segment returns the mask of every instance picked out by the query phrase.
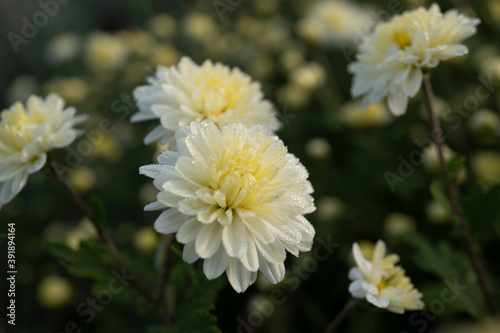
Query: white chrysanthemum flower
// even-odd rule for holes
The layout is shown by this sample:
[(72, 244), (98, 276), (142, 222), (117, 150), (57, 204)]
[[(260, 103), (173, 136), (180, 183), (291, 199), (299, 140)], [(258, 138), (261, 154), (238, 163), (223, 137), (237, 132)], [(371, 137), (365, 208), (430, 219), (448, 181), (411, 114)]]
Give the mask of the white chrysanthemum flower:
[(311, 8), (305, 18), (299, 21), (298, 26), (298, 33), (303, 37), (314, 42), (320, 42), (329, 46), (343, 47), (345, 43), (356, 43), (357, 39), (361, 38), (365, 31), (369, 31), (375, 21), (370, 17), (369, 12), (365, 9), (357, 6), (351, 2), (334, 0), (336, 1), (319, 1)]
[(41, 169), (46, 163), (46, 153), (50, 150), (65, 147), (72, 143), (80, 132), (72, 127), (84, 120), (85, 116), (75, 116), (76, 110), (71, 107), (64, 109), (64, 102), (57, 94), (49, 94), (45, 100), (37, 96), (30, 96), (25, 107), (21, 102), (14, 103), (9, 109), (2, 111), (0, 125), (0, 207), (14, 198), (22, 189), (25, 185), (29, 175)]
[(360, 47), (360, 51), (355, 62), (351, 63), (348, 68), (354, 77), (351, 93), (354, 97), (364, 96), (362, 103), (363, 110), (369, 105), (380, 101), (387, 96), (389, 108), (393, 114), (398, 116), (405, 113), (409, 97), (415, 96), (421, 85), (423, 70), (436, 67), (440, 61), (463, 55), (469, 53), (467, 47), (461, 44), (462, 41), (475, 33), (480, 20), (466, 17), (455, 10), (450, 10), (443, 15), (438, 5), (434, 3), (428, 10), (420, 8), (395, 16), (388, 22), (381, 23), (376, 26), (374, 33), (366, 37)]
[(192, 121), (210, 120), (220, 128), (223, 124), (233, 122), (243, 123), (250, 126), (256, 124), (262, 125), (273, 131), (279, 129), (279, 123), (276, 117), (276, 113), (271, 103), (263, 98), (263, 94), (259, 83), (252, 81), (250, 77), (242, 72), (237, 68), (232, 69), (219, 63), (213, 64), (209, 59), (199, 66), (187, 57), (183, 57), (178, 66), (167, 67), (159, 66), (155, 76), (148, 79), (149, 85), (141, 86), (134, 91), (134, 96), (140, 111), (131, 117), (132, 122), (153, 119), (159, 119), (161, 123), (145, 137), (144, 142), (148, 144), (161, 139), (162, 143), (173, 142), (175, 130), (181, 127), (189, 126)]
[(163, 234), (175, 233), (178, 241), (184, 245), (183, 259), (190, 264), (200, 258), (204, 259), (203, 270), (208, 279), (213, 279), (225, 272), (233, 288), (238, 292), (244, 292), (255, 280), (259, 269), (270, 282), (276, 284), (284, 278), (286, 250), (296, 256), (301, 252), (310, 250), (315, 232), (313, 226), (302, 216), (316, 210), (311, 195), (313, 190), (307, 178), (309, 173), (294, 155), (287, 153), (287, 149), (279, 138), (270, 134), (259, 125), (248, 127), (242, 124), (226, 124), (220, 129), (212, 122), (205, 120), (201, 123), (193, 122), (190, 126), (177, 129), (176, 136), (178, 151), (164, 151), (158, 158), (159, 165), (148, 165), (140, 168), (140, 173), (154, 178), (154, 184), (159, 191), (156, 201), (146, 206), (146, 210), (168, 209), (159, 216), (155, 223), (155, 229)]
[(352, 281), (349, 287), (349, 292), (356, 298), (365, 298), (370, 303), (380, 308), (386, 309), (389, 311), (401, 314), (408, 310), (418, 310), (423, 308), (424, 304), (421, 300), (422, 294), (411, 283), (409, 278), (405, 276), (405, 271), (399, 266), (394, 266), (399, 259), (398, 255), (393, 254), (386, 256), (386, 247), (383, 241), (379, 240), (376, 244), (371, 260), (366, 259), (357, 243), (353, 243), (353, 253), (357, 266), (352, 268), (349, 272), (349, 277)]

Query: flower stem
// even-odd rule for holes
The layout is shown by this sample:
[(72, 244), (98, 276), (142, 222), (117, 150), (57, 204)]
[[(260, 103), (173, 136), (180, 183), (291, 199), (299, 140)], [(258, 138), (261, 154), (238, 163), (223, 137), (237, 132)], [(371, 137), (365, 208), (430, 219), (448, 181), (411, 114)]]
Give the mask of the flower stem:
[(63, 186), (78, 207), (82, 212), (91, 222), (95, 228), (101, 241), (108, 247), (117, 263), (125, 269), (125, 273), (136, 278), (130, 280), (131, 283), (135, 288), (147, 301), (153, 305), (156, 305), (156, 300), (138, 279), (137, 276), (132, 269), (127, 263), (108, 234), (100, 225), (89, 208), (85, 203), (81, 197), (71, 186), (60, 172), (55, 162), (50, 162), (50, 169), (57, 179)]
[(156, 305), (160, 308), (159, 313), (159, 317), (162, 322), (167, 325), (170, 324), (169, 318), (167, 316), (164, 309), (163, 310), (161, 306), (164, 300), (165, 296), (165, 291), (171, 270), (173, 261), (171, 257), (172, 253), (172, 247), (176, 241), (174, 234), (170, 234), (166, 235), (162, 235), (163, 247), (163, 252), (161, 260), (162, 266), (163, 271), (160, 280), (160, 284), (158, 294), (156, 298)]
[(477, 277), (481, 289), (486, 301), (488, 308), (493, 316), (496, 312), (496, 305), (487, 284), (477, 255), (473, 253), (467, 224), (462, 215), (459, 201), (456, 195), (456, 189), (448, 175), (448, 163), (444, 157), (443, 146), (443, 132), (440, 126), (439, 120), (434, 108), (434, 98), (430, 79), (430, 75), (427, 73), (423, 75), (422, 84), (428, 110), (430, 115), (432, 128), (432, 137), (437, 145), (440, 164), (446, 188), (450, 201), (453, 212), (458, 219), (459, 225), (461, 231), (460, 242), (470, 261)]
[(358, 303), (355, 299), (350, 299), (346, 304), (342, 310), (337, 314), (333, 320), (332, 320), (324, 331), (324, 333), (332, 333), (336, 332), (336, 331), (340, 325), (354, 309)]

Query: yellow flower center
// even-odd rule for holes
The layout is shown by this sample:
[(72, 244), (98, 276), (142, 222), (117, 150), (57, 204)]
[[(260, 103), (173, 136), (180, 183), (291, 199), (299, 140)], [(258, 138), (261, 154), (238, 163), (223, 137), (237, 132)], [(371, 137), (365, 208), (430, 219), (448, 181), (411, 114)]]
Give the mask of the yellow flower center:
[(227, 207), (233, 209), (237, 207), (245, 207), (249, 205), (259, 197), (259, 186), (260, 180), (256, 172), (260, 161), (259, 154), (251, 154), (247, 145), (240, 154), (232, 152), (226, 152), (221, 161), (220, 167), (212, 181), (211, 186), (213, 190), (219, 190), (225, 197), (225, 205), (218, 204), (220, 207), (225, 209)]
[(377, 286), (379, 293), (384, 289), (387, 288), (387, 284), (386, 283), (382, 278), (380, 282)]
[(204, 85), (200, 90), (202, 92), (203, 104), (203, 110), (199, 110), (203, 113), (210, 119), (209, 116), (215, 116), (226, 111), (228, 107), (231, 100), (232, 91), (231, 87), (227, 87), (219, 78), (215, 77), (211, 77), (207, 79)]
[(276, 176), (281, 168), (286, 164), (286, 149), (284, 146), (280, 148), (274, 148), (276, 158), (273, 163), (269, 163), (265, 158), (266, 152), (274, 141), (270, 138), (265, 138), (264, 132), (255, 134), (252, 141), (247, 138), (235, 138), (243, 140), (239, 142), (225, 143), (230, 145), (224, 151), (222, 156), (214, 156), (210, 164), (212, 165), (210, 186), (213, 191), (219, 193), (215, 198), (220, 208), (225, 209), (234, 209), (239, 208), (248, 209), (260, 204), (267, 197), (268, 193), (275, 193), (269, 184)]
[(400, 49), (404, 49), (406, 47), (411, 45), (412, 43), (412, 41), (409, 36), (407, 32), (399, 32), (395, 34), (394, 39), (396, 43), (397, 43)]
[(0, 142), (15, 151), (20, 151), (33, 140), (34, 130), (36, 126), (26, 112), (21, 104), (17, 104), (15, 108), (8, 111), (3, 111), (2, 120), (0, 124)]

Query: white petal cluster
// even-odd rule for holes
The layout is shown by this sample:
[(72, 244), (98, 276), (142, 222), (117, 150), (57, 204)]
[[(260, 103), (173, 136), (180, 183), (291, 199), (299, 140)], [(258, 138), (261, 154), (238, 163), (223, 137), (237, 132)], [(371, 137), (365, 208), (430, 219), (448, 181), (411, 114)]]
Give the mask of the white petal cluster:
[(243, 292), (254, 282), (259, 271), (272, 283), (276, 284), (284, 278), (286, 251), (298, 257), (299, 252), (310, 250), (315, 231), (303, 215), (315, 211), (312, 195), (313, 190), (308, 179), (308, 172), (294, 155), (287, 153), (287, 149), (279, 138), (268, 133), (262, 126), (256, 125), (249, 127), (243, 124), (226, 124), (220, 129), (212, 121), (192, 122), (189, 126), (176, 130), (177, 151), (164, 151), (158, 158), (158, 164), (141, 167), (139, 172), (154, 179), (154, 184), (158, 190), (157, 201), (146, 206), (145, 210), (159, 210), (167, 208), (155, 221), (155, 230), (165, 234), (176, 233), (176, 239), (184, 245), (183, 259), (190, 264), (200, 258), (204, 259), (203, 270), (208, 279), (213, 279), (225, 272), (233, 288), (238, 292)]
[(405, 271), (399, 266), (394, 265), (399, 261), (399, 257), (394, 254), (386, 256), (386, 247), (383, 241), (379, 240), (375, 247), (371, 260), (366, 259), (357, 243), (353, 243), (353, 253), (357, 266), (352, 268), (349, 272), (349, 277), (352, 281), (349, 287), (349, 292), (356, 298), (365, 298), (370, 303), (380, 308), (383, 308), (396, 313), (401, 314), (408, 310), (418, 310), (423, 308), (424, 304), (421, 300), (422, 294), (414, 287), (409, 278), (405, 276)]
[(49, 94), (45, 100), (37, 96), (30, 96), (25, 107), (22, 103), (16, 102), (9, 109), (2, 111), (0, 125), (0, 207), (14, 198), (22, 189), (25, 185), (29, 175), (39, 170), (45, 165), (47, 157), (45, 152), (67, 146), (73, 142), (80, 132), (72, 127), (86, 119), (84, 116), (75, 116), (76, 110), (71, 107), (64, 109), (64, 101), (57, 94)]
[(235, 122), (251, 125), (259, 124), (273, 131), (278, 129), (280, 124), (276, 117), (276, 113), (271, 103), (263, 98), (260, 84), (254, 81), (247, 75), (236, 68), (232, 69), (220, 63), (212, 63), (209, 59), (199, 66), (187, 57), (183, 57), (178, 66), (164, 67), (159, 65), (155, 76), (148, 78), (148, 85), (137, 87), (134, 92), (134, 96), (140, 111), (131, 117), (133, 122), (154, 119), (158, 119), (161, 123), (156, 127), (145, 137), (144, 142), (148, 144), (160, 140), (162, 144), (174, 142), (174, 132), (180, 127), (189, 126), (192, 121), (202, 121), (206, 118), (216, 124), (219, 128), (226, 123)]
[(408, 98), (416, 95), (421, 85), (423, 70), (434, 68), (442, 61), (467, 54), (469, 50), (461, 42), (475, 33), (480, 20), (466, 17), (455, 10), (451, 10), (442, 15), (438, 4), (433, 4), (428, 10), (420, 8), (395, 16), (388, 22), (378, 24), (372, 34), (366, 37), (361, 45), (356, 61), (350, 64), (348, 68), (354, 77), (351, 93), (354, 97), (364, 96), (361, 103), (363, 110), (369, 105), (378, 102), (387, 97), (388, 105), (392, 113), (397, 116), (404, 114), (407, 108)]

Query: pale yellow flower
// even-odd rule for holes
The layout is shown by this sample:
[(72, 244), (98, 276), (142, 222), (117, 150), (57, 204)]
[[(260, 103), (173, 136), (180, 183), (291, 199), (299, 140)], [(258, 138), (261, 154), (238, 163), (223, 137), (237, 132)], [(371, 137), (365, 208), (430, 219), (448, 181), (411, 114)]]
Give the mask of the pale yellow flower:
[(136, 231), (133, 238), (133, 243), (135, 248), (142, 252), (150, 252), (154, 251), (157, 245), (158, 241), (158, 235), (153, 228), (149, 227), (145, 227)]
[(85, 101), (89, 94), (90, 90), (89, 86), (82, 78), (78, 77), (55, 77), (50, 80), (44, 84), (44, 90), (48, 93), (56, 93), (69, 103), (72, 104), (77, 104)]
[(369, 105), (378, 102), (387, 97), (389, 108), (393, 114), (398, 116), (405, 113), (409, 97), (415, 96), (421, 85), (423, 71), (437, 66), (442, 61), (467, 54), (469, 49), (460, 43), (475, 33), (480, 20), (466, 17), (455, 10), (451, 10), (442, 15), (438, 4), (433, 4), (428, 10), (420, 8), (395, 16), (388, 22), (378, 24), (372, 34), (365, 37), (355, 62), (351, 63), (348, 68), (354, 77), (351, 93), (354, 97), (364, 96), (360, 107), (365, 108)]
[(315, 62), (311, 62), (302, 65), (294, 69), (289, 75), (289, 80), (294, 84), (304, 89), (308, 90), (312, 90), (323, 86), (326, 80), (326, 74), (324, 68), (319, 64)]
[(80, 247), (80, 243), (93, 239), (97, 238), (97, 233), (93, 224), (86, 218), (82, 218), (77, 225), (68, 229), (67, 230), (64, 235), (64, 243), (70, 248), (77, 251)]
[(82, 44), (81, 38), (73, 32), (66, 32), (56, 36), (48, 42), (46, 48), (45, 46), (44, 55), (46, 59), (49, 63), (56, 64), (67, 62), (72, 60), (76, 58), (81, 50)]
[(489, 109), (479, 109), (473, 113), (469, 121), (469, 126), (475, 134), (484, 135), (495, 135), (500, 134), (500, 119), (498, 114), (499, 113)]
[(341, 106), (339, 112), (339, 116), (342, 121), (355, 128), (366, 128), (384, 126), (388, 124), (394, 120), (394, 116), (391, 115), (385, 104), (381, 103), (381, 102), (369, 105), (365, 110), (361, 109), (359, 101), (351, 101)]
[(297, 29), (299, 34), (304, 38), (316, 43), (322, 43), (328, 46), (340, 47), (344, 47), (348, 44), (354, 44), (357, 40), (361, 38), (365, 31), (370, 31), (371, 26), (376, 22), (369, 16), (369, 11), (350, 2), (338, 0), (318, 1), (314, 5), (303, 19), (299, 21)]
[(492, 186), (496, 184), (500, 184), (500, 153), (493, 151), (481, 151), (474, 154), (471, 158), (471, 164), (472, 170), (476, 178), (479, 183), (485, 186)]
[(212, 16), (204, 13), (198, 12), (192, 12), (185, 16), (182, 21), (182, 30), (185, 35), (195, 40), (202, 42), (208, 42), (215, 38), (218, 32), (217, 24)]
[(85, 60), (91, 69), (99, 73), (102, 71), (107, 72), (119, 69), (123, 66), (129, 54), (129, 50), (123, 40), (118, 36), (102, 32), (94, 32), (89, 35), (86, 45), (85, 54)]
[(90, 168), (82, 166), (74, 169), (69, 174), (68, 179), (69, 181), (76, 191), (81, 192), (87, 192), (95, 186), (97, 182), (96, 176), (94, 171)]
[(349, 272), (349, 277), (352, 281), (348, 289), (354, 298), (365, 298), (369, 303), (392, 312), (401, 314), (408, 310), (418, 310), (423, 309), (424, 304), (421, 300), (422, 294), (414, 287), (409, 278), (405, 276), (405, 271), (399, 266), (394, 265), (400, 260), (396, 254), (386, 255), (386, 247), (383, 241), (379, 240), (376, 245), (370, 260), (365, 258), (358, 244), (353, 243), (353, 254), (357, 266), (352, 268)]
[(183, 259), (190, 264), (200, 258), (204, 259), (203, 270), (208, 279), (214, 279), (225, 272), (230, 283), (237, 292), (242, 292), (255, 282), (258, 270), (274, 285), (284, 279), (285, 270), (284, 263), (287, 251), (296, 256), (301, 252), (310, 250), (315, 232), (313, 226), (302, 216), (316, 210), (311, 195), (313, 190), (306, 170), (296, 157), (287, 153), (287, 149), (279, 138), (270, 134), (260, 125), (249, 127), (242, 124), (226, 124), (220, 129), (212, 122), (206, 120), (201, 123), (193, 121), (190, 126), (178, 129), (176, 133), (178, 151), (164, 151), (158, 158), (159, 164), (140, 167), (140, 172), (154, 179), (154, 184), (159, 191), (156, 201), (146, 206), (145, 210), (165, 210), (155, 222), (155, 230), (165, 234), (176, 233), (176, 240), (184, 245)]
[(46, 153), (51, 150), (68, 146), (73, 142), (80, 132), (72, 127), (86, 119), (84, 116), (75, 116), (76, 110), (71, 107), (64, 109), (64, 100), (55, 94), (49, 94), (45, 100), (37, 96), (30, 96), (25, 107), (22, 103), (16, 102), (9, 109), (2, 111), (0, 125), (0, 207), (14, 198), (26, 184), (29, 175), (39, 170), (45, 165), (47, 157)]
[(160, 119), (160, 124), (145, 137), (144, 142), (148, 144), (160, 140), (163, 144), (174, 141), (174, 133), (177, 128), (188, 126), (193, 121), (210, 120), (220, 128), (224, 123), (237, 122), (249, 125), (260, 124), (273, 131), (278, 129), (280, 125), (276, 117), (276, 112), (270, 102), (264, 99), (260, 84), (254, 81), (247, 75), (236, 68), (231, 69), (219, 63), (213, 63), (207, 59), (200, 67), (187, 57), (183, 57), (177, 66), (167, 67), (159, 66), (155, 76), (148, 79), (148, 85), (141, 86), (135, 89), (134, 96), (140, 111), (131, 117), (133, 122), (154, 119)]
[(175, 36), (177, 29), (177, 22), (173, 17), (166, 14), (158, 14), (152, 18), (149, 22), (149, 28), (157, 37), (162, 38), (169, 38)]
[(71, 285), (68, 280), (58, 275), (51, 275), (46, 277), (38, 284), (37, 291), (37, 297), (40, 304), (45, 308), (57, 308), (66, 305), (71, 299), (73, 293), (73, 289)]
[(149, 53), (151, 49), (154, 44), (154, 40), (153, 36), (149, 33), (143, 30), (137, 29), (132, 30), (124, 30), (119, 32), (119, 36), (121, 36), (127, 48), (132, 55), (139, 57), (146, 57)]
[(450, 221), (450, 215), (448, 211), (444, 208), (442, 204), (434, 200), (428, 202), (425, 206), (425, 210), (427, 218), (430, 222), (437, 224), (442, 224), (446, 223)]
[(324, 196), (319, 198), (317, 202), (317, 209), (315, 215), (320, 221), (329, 223), (336, 219), (340, 218), (344, 214), (345, 210), (345, 206), (343, 202), (336, 197), (332, 196)]
[(155, 66), (161, 65), (164, 66), (171, 66), (178, 63), (180, 56), (177, 50), (172, 46), (168, 44), (158, 44), (148, 51), (150, 52), (149, 56), (149, 61)]
[(295, 109), (299, 109), (303, 107), (309, 103), (311, 96), (311, 92), (295, 84), (289, 83), (278, 88), (277, 95), (277, 99), (280, 103), (288, 108)]
[(280, 55), (280, 66), (283, 71), (287, 73), (298, 67), (304, 63), (305, 58), (305, 54), (301, 49), (293, 47), (289, 47), (282, 51)]
[(327, 158), (330, 154), (332, 149), (330, 144), (328, 140), (324, 138), (319, 137), (317, 138), (313, 138), (308, 141), (305, 146), (305, 151), (308, 156), (312, 158), (318, 159), (322, 159)]
[[(431, 172), (436, 173), (440, 172), (441, 167), (438, 149), (436, 144), (432, 143), (424, 148), (422, 157), (424, 166), (427, 171)], [(443, 145), (442, 149), (444, 159), (448, 164), (455, 155), (456, 157), (456, 153), (446, 145)]]
[(412, 232), (416, 231), (416, 221), (410, 216), (402, 213), (394, 212), (385, 217), (384, 223), (384, 230), (387, 234), (391, 235), (395, 235), (403, 233)]

